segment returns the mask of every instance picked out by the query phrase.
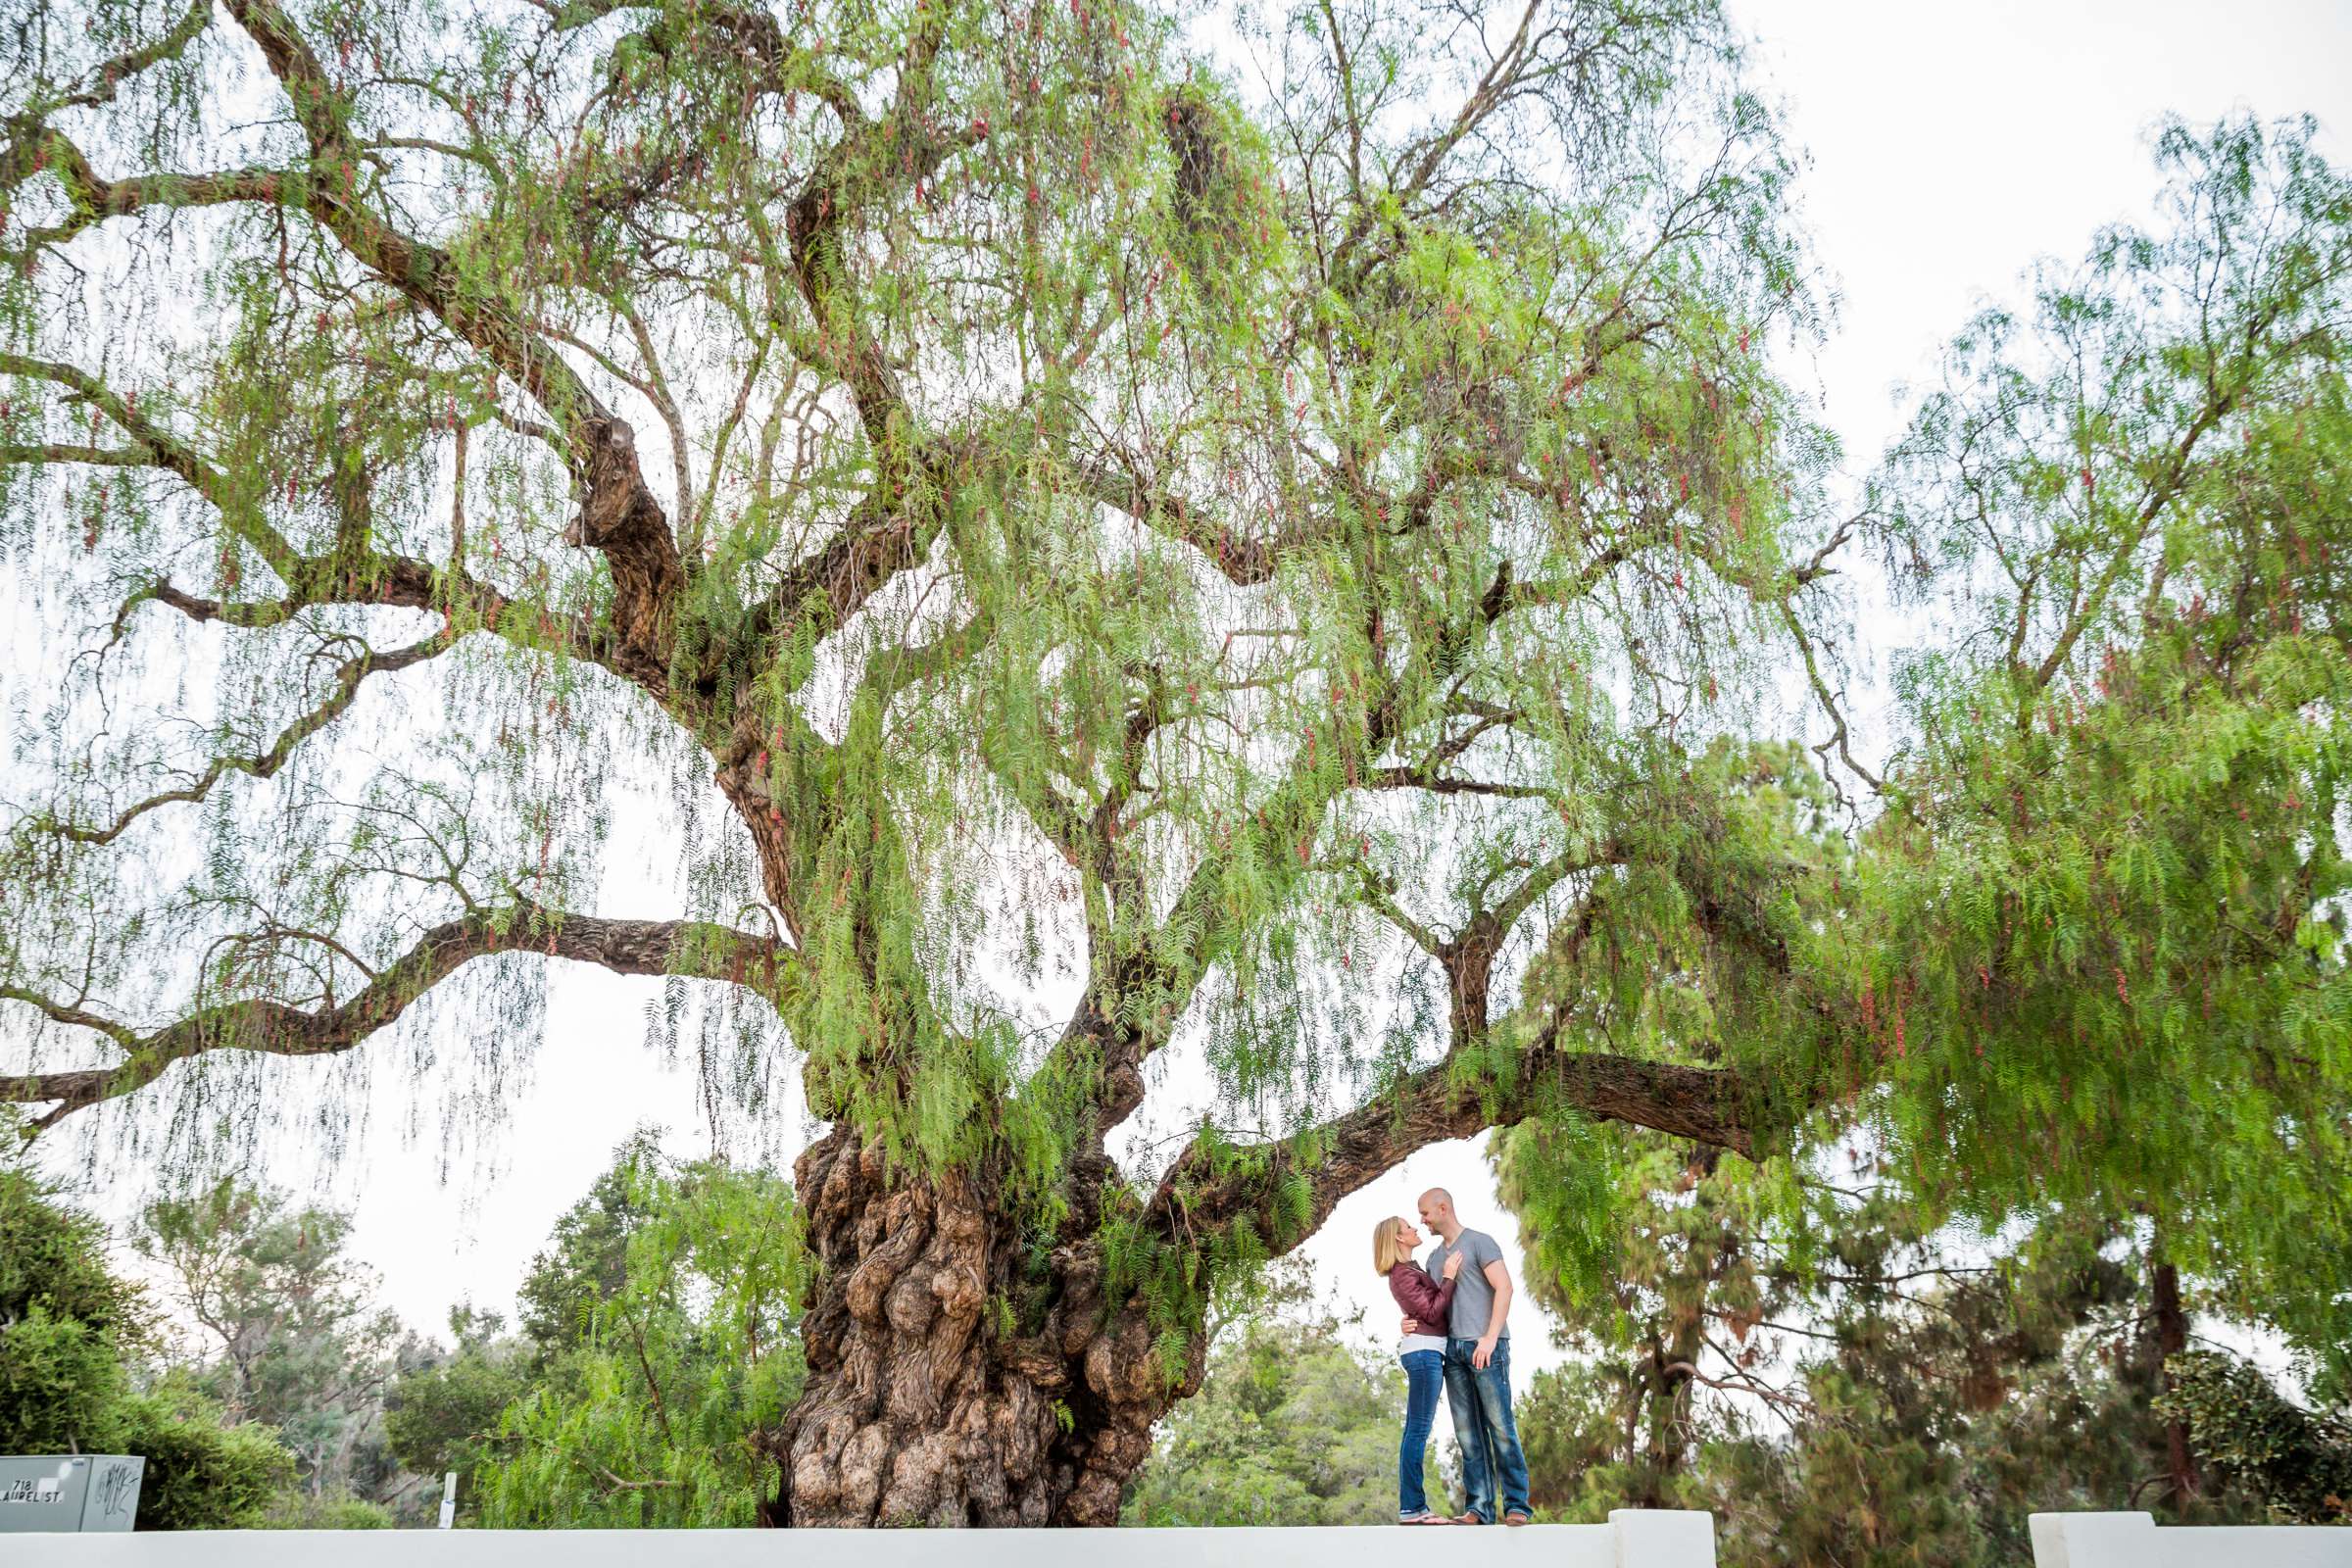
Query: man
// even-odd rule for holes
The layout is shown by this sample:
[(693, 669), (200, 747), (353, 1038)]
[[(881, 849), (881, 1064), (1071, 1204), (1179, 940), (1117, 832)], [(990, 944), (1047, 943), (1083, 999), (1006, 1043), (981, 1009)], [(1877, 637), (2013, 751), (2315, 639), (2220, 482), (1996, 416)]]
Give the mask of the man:
[[(1424, 1264), (1435, 1275), (1455, 1252), (1463, 1257), (1447, 1320), (1444, 1376), (1452, 1422), (1462, 1453), (1467, 1511), (1454, 1521), (1463, 1524), (1494, 1524), (1498, 1486), (1505, 1525), (1525, 1525), (1530, 1519), (1528, 1468), (1515, 1425), (1510, 1396), (1507, 1315), (1514, 1289), (1498, 1245), (1490, 1235), (1463, 1227), (1446, 1189), (1433, 1189), (1421, 1196), (1417, 1206), (1423, 1226), (1442, 1241)], [(1408, 1334), (1419, 1326), (1409, 1317), (1403, 1325)]]

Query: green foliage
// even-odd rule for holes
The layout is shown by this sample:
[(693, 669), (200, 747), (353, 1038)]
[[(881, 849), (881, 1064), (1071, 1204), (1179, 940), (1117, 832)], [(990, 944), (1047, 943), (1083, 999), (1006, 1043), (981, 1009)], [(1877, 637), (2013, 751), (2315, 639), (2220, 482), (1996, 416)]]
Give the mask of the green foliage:
[[(499, 1334), (500, 1318), (459, 1307), (450, 1316), (456, 1350), (405, 1368), (386, 1392), (384, 1425), (391, 1455), (404, 1467), (431, 1480), (454, 1470), (469, 1477), (478, 1474), (496, 1453), (496, 1435), (505, 1410), (530, 1390), (534, 1364), (543, 1369), (549, 1359), (576, 1347), (576, 1342), (541, 1342), (537, 1357), (524, 1340)], [(471, 1515), (471, 1497), (461, 1496), (461, 1512)]]
[[(598, 1176), (587, 1194), (557, 1219), (548, 1248), (535, 1255), (517, 1291), (518, 1326), (525, 1337), (549, 1353), (575, 1348), (586, 1334), (596, 1306), (617, 1295), (626, 1283), (630, 1240), (650, 1219), (642, 1204), (647, 1197), (646, 1176), (662, 1160), (656, 1133), (641, 1129), (616, 1151), (613, 1163)], [(460, 1334), (461, 1345), (472, 1336)]]
[[(1201, 1390), (1164, 1422), (1149, 1461), (1126, 1492), (1120, 1521), (1128, 1525), (1204, 1527), (1387, 1524), (1396, 1518), (1397, 1443), (1404, 1410), (1404, 1377), (1392, 1358), (1377, 1364), (1348, 1345), (1345, 1325), (1320, 1314), (1301, 1322), (1254, 1313), (1235, 1323), (1231, 1337), (1211, 1354)], [(1427, 1485), (1434, 1500), (1446, 1495), (1434, 1439), (1429, 1451)]]
[(129, 1390), (121, 1347), (110, 1332), (78, 1319), (55, 1317), (46, 1305), (37, 1305), (24, 1317), (4, 1324), (6, 1355), (0, 1358), (0, 1449), (15, 1453), (87, 1449), (107, 1452), (103, 1439), (119, 1429), (122, 1404)]
[[(2233, 122), (2205, 138), (2166, 130), (2168, 231), (2105, 234), (2078, 274), (2043, 273), (2030, 315), (1988, 314), (1955, 344), (1950, 374), (1878, 482), (1876, 527), (1901, 585), (1982, 630), (1909, 655), (1900, 686), (1909, 732), (1885, 779), (1885, 809), (1840, 852), (1762, 792), (1702, 790), (1769, 809), (1731, 817), (1732, 848), (1690, 851), (1727, 868), (1788, 844), (1786, 889), (1736, 872), (1767, 921), (1777, 899), (1808, 912), (1769, 928), (1790, 963), (1739, 975), (1698, 943), (1679, 969), (1706, 974), (1706, 1006), (1669, 1027), (1701, 1028), (1744, 993), (1751, 1026), (1720, 1034), (1727, 1055), (1762, 1052), (1781, 1087), (1825, 1107), (1764, 1167), (1688, 1156), (1648, 1138), (1554, 1116), (1499, 1144), (1502, 1184), (1531, 1243), (1531, 1290), (1566, 1315), (1588, 1362), (1545, 1380), (1531, 1400), (1531, 1452), (1549, 1504), (1590, 1516), (1612, 1497), (1717, 1507), (1732, 1535), (1787, 1561), (1994, 1561), (2022, 1552), (2018, 1523), (2031, 1508), (2132, 1507), (2167, 1470), (2162, 1354), (2118, 1307), (2143, 1298), (2153, 1235), (2215, 1309), (2289, 1336), (2327, 1389), (2344, 1377), (2346, 1104), (2352, 1102), (2336, 822), (2346, 673), (2341, 594), (2344, 280), (2352, 256), (2352, 199), (2299, 127)], [(2171, 1499), (2191, 1518), (2255, 1517), (2250, 1472), (2222, 1464), (2207, 1493)], [(1886, 1282), (1909, 1272), (1935, 1282), (1920, 1299)], [(1838, 1197), (1836, 1171), (1859, 1174), (1866, 1196)]]
[[(798, 1396), (805, 1371), (796, 1324), (807, 1265), (790, 1186), (771, 1174), (709, 1161), (671, 1162), (643, 1135), (620, 1147), (613, 1165), (558, 1225), (554, 1246), (535, 1262), (525, 1322), (547, 1324), (554, 1337), (535, 1341), (523, 1382), (524, 1352), (477, 1339), (444, 1368), (404, 1378), (394, 1396), (404, 1458), (474, 1465), (460, 1493), (484, 1525), (507, 1528), (739, 1527), (755, 1523), (773, 1474), (757, 1442)], [(492, 1424), (483, 1421), (501, 1389), (515, 1388)]]
[[(2086, 1217), (2050, 1216), (2037, 1228), (1990, 1238), (1945, 1222), (1880, 1155), (1849, 1145), (1790, 1178), (1674, 1147), (1653, 1134), (1532, 1122), (1495, 1142), (1501, 1193), (1520, 1215), (1530, 1292), (1556, 1311), (1568, 1364), (1537, 1376), (1519, 1413), (1538, 1505), (1551, 1516), (1594, 1521), (1621, 1505), (1708, 1508), (1719, 1516), (1728, 1550), (1756, 1563), (1886, 1565), (1931, 1561), (1965, 1568), (2022, 1560), (2029, 1512), (2142, 1508), (2167, 1472), (2170, 1410), (2145, 1253), (2129, 1226), (2119, 1236)], [(2259, 1519), (2260, 1500), (2232, 1475), (2216, 1473), (2197, 1495), (2167, 1498), (2177, 1516), (2198, 1523)], [(1617, 1189), (1601, 1206), (1572, 1200), (1545, 1178), (1561, 1159), (1587, 1159), (1616, 1173)], [(1603, 1289), (1589, 1286), (1595, 1246), (1614, 1258)], [(1598, 1210), (1616, 1214), (1608, 1235), (1576, 1229)]]
[(190, 1387), (168, 1385), (159, 1391), (134, 1397), (125, 1407), (122, 1449), (147, 1457), (136, 1522), (140, 1530), (186, 1530), (263, 1527), (296, 1479), (297, 1460), (271, 1429), (258, 1422), (224, 1425), (221, 1409)]
[(2339, 835), (2352, 667), (2347, 540), (2352, 414), (2344, 379), (2352, 186), (2312, 152), (2310, 125), (2234, 120), (2201, 137), (2175, 123), (2159, 137), (2168, 227), (2106, 232), (2075, 274), (2043, 273), (2029, 315), (1988, 314), (1954, 343), (1947, 389), (1930, 398), (1885, 476), (1886, 542), (1912, 592), (1965, 605), (1978, 636), (1910, 656), (1901, 678), (1908, 738), (1889, 771), (1890, 802), (1857, 859), (1851, 955), (1823, 1002), (1850, 1019), (1832, 1069), (1854, 1091), (1883, 1083), (1859, 1107), (1915, 1187), (1985, 1221), (2067, 1208), (2155, 1215), (2182, 1267), (2334, 1368), (2352, 1342), (2352, 1190), (2332, 1176), (2352, 1159), (2343, 1108), (2352, 1099), (2352, 1008), (2340, 905), (2352, 882)]
[(0, 1451), (24, 1453), (66, 1449), (107, 1451), (99, 1435), (113, 1431), (130, 1387), (125, 1359), (147, 1348), (152, 1319), (138, 1289), (106, 1265), (104, 1227), (94, 1217), (57, 1201), (57, 1192), (20, 1163), (0, 1159)]
[(2192, 1351), (2173, 1358), (2169, 1365), (2177, 1384), (2156, 1401), (2166, 1415), (2186, 1422), (2196, 1455), (2211, 1474), (2254, 1492), (2280, 1523), (2352, 1525), (2352, 1424), (2303, 1409), (2279, 1396), (2258, 1369), (2215, 1351)]
[[(2311, 155), (2309, 126), (2237, 121), (2201, 138), (2173, 125), (2160, 138), (2168, 227), (2105, 233), (2077, 274), (2042, 273), (2028, 315), (1988, 314), (1954, 345), (1950, 375), (1877, 481), (1866, 528), (1886, 548), (1897, 583), (1966, 629), (1902, 659), (1902, 739), (1882, 787), (1883, 810), (1851, 834), (1820, 831), (1820, 785), (1800, 765), (1720, 773), (1691, 791), (1704, 815), (1652, 809), (1677, 839), (1642, 858), (1695, 871), (1653, 893), (1636, 932), (1671, 940), (1662, 986), (1650, 955), (1624, 945), (1571, 976), (1657, 1030), (1755, 1063), (1796, 1125), (1777, 1161), (1677, 1177), (1681, 1156), (1563, 1118), (1512, 1137), (1503, 1171), (1544, 1262), (1534, 1287), (1621, 1353), (1651, 1333), (1646, 1398), (1667, 1393), (1658, 1369), (1690, 1360), (1708, 1301), (1734, 1325), (1807, 1302), (1811, 1280), (1845, 1261), (1855, 1221), (1824, 1213), (1807, 1184), (1839, 1146), (1862, 1149), (1913, 1245), (1950, 1221), (2051, 1238), (2156, 1232), (2213, 1307), (2287, 1334), (2326, 1387), (2341, 1386), (2352, 1217), (2341, 1182), (2352, 1070), (2339, 906), (2348, 885), (2336, 826), (2345, 691), (2341, 461), (2352, 436), (2341, 368), (2352, 214), (2345, 180)], [(1896, 1426), (1852, 1446), (1896, 1492), (1930, 1483), (1949, 1446)], [(1868, 1426), (1875, 1385), (1825, 1363), (1820, 1400)], [(1666, 1425), (1645, 1473), (1665, 1488), (1690, 1449)], [(1625, 1314), (1628, 1276), (1660, 1292), (1644, 1314)], [(2144, 1375), (2129, 1398), (2142, 1442), (2153, 1386)], [(1747, 1254), (1760, 1236), (1779, 1249), (1784, 1277)], [(1868, 1525), (1875, 1507), (1858, 1495), (1841, 1517)], [(1725, 943), (1727, 906), (1747, 928)]]
[(266, 1426), (227, 1424), (222, 1410), (184, 1378), (153, 1376), (152, 1315), (137, 1286), (113, 1273), (105, 1260), (105, 1229), (95, 1218), (59, 1201), (57, 1193), (18, 1162), (0, 1160), (0, 1452), (121, 1452), (146, 1456), (137, 1526), (146, 1530), (230, 1528), (254, 1523), (277, 1490), (293, 1478), (294, 1458)]
[(396, 1521), (391, 1511), (377, 1503), (351, 1497), (318, 1497), (306, 1492), (282, 1493), (276, 1503), (263, 1519), (260, 1528), (311, 1530), (371, 1530), (396, 1528)]
[(172, 1292), (211, 1344), (195, 1380), (237, 1420), (256, 1420), (273, 1428), (297, 1457), (301, 1484), (316, 1499), (389, 1489), (392, 1478), (382, 1431), (381, 1398), (401, 1334), (395, 1315), (371, 1303), (372, 1276), (344, 1251), (351, 1220), (342, 1212), (294, 1203), (286, 1195), (224, 1178), (192, 1193), (159, 1200), (147, 1205), (131, 1238), (136, 1249), (163, 1268)]
[(57, 1201), (57, 1189), (44, 1183), (27, 1165), (13, 1159), (0, 1160), (0, 1325), (16, 1325), (37, 1310), (56, 1320), (79, 1323), (98, 1333), (136, 1339), (151, 1325), (139, 1290), (106, 1266), (104, 1226), (95, 1217)]

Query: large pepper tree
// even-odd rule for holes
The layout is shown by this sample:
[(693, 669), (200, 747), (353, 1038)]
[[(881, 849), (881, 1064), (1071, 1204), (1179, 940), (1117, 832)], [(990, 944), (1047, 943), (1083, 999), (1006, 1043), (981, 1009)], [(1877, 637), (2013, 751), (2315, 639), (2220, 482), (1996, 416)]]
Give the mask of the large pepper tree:
[[(1156, 1417), (1199, 1384), (1206, 1298), (1307, 1236), (1340, 1199), (1431, 1142), (1573, 1110), (1759, 1155), (1905, 1050), (1854, 997), (1847, 854), (1800, 750), (1740, 739), (1782, 672), (1834, 670), (1824, 582), (1856, 530), (1815, 521), (1825, 446), (1766, 366), (1765, 343), (1813, 329), (1805, 260), (1785, 220), (1789, 165), (1711, 5), (1305, 6), (1210, 56), (1164, 15), (1105, 6), (201, 3), (37, 7), (7, 40), (0, 515), (43, 664), (13, 763), (0, 996), (30, 1060), (0, 1087), (45, 1125), (136, 1093), (117, 1127), (184, 1151), (251, 1126), (277, 1057), (453, 1043), (501, 1062), (532, 1028), (553, 958), (697, 985), (707, 1080), (760, 1114), (785, 1048), (819, 1132), (795, 1166), (812, 1262), (805, 1395), (774, 1434), (777, 1523), (1110, 1523)], [(614, 780), (665, 778), (686, 850), (670, 912), (600, 909)], [(1172, 1158), (1122, 1146), (1164, 1052), (1200, 1054), (1221, 1107)], [(1068, 992), (1067, 1012), (1040, 1030), (1024, 999)]]

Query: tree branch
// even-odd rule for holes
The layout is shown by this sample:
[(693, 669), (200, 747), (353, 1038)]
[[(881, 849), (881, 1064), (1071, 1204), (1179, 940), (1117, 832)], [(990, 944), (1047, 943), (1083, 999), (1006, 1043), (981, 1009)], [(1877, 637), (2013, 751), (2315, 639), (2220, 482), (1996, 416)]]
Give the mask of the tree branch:
[(1076, 491), (1134, 518), (1138, 522), (1212, 557), (1221, 574), (1237, 586), (1255, 586), (1271, 580), (1284, 555), (1314, 536), (1303, 530), (1263, 540), (1237, 533), (1177, 493), (1150, 484), (1136, 473), (1092, 461), (1080, 465), (1074, 476)]
[[(1276, 1250), (1286, 1250), (1311, 1235), (1343, 1198), (1371, 1182), (1422, 1148), (1564, 1108), (1641, 1126), (1753, 1156), (1760, 1139), (1744, 1118), (1742, 1084), (1734, 1072), (1559, 1049), (1555, 1034), (1525, 1054), (1515, 1082), (1494, 1083), (1454, 1056), (1399, 1080), (1394, 1090), (1295, 1139), (1239, 1152), (1215, 1141), (1197, 1141), (1172, 1164), (1146, 1208), (1147, 1225), (1168, 1236), (1220, 1229), (1247, 1219)], [(1306, 1187), (1303, 1206), (1291, 1196), (1298, 1182)]]
[(266, 750), (252, 755), (230, 754), (217, 757), (192, 783), (148, 797), (118, 813), (109, 823), (97, 824), (36, 819), (34, 826), (76, 843), (100, 845), (112, 842), (143, 814), (169, 804), (202, 802), (222, 776), (234, 771), (260, 780), (274, 776), (301, 744), (349, 710), (368, 675), (401, 670), (438, 656), (456, 643), (456, 633), (445, 631), (383, 655), (369, 650), (343, 662), (335, 672), (335, 689), (326, 699), (288, 725)]
[(415, 558), (350, 545), (342, 536), (363, 537), (366, 530), (342, 526), (336, 548), (322, 555), (305, 555), (259, 512), (219, 469), (127, 399), (77, 367), (0, 351), (0, 372), (48, 381), (102, 412), (136, 443), (121, 450), (61, 445), (0, 447), (0, 463), (63, 461), (154, 467), (176, 476), (217, 509), (227, 531), (256, 550), (288, 591), (285, 598), (270, 601), (219, 601), (192, 596), (162, 579), (128, 598), (114, 617), (117, 633), (139, 604), (158, 601), (200, 622), (215, 619), (253, 630), (282, 624), (305, 607), (337, 604), (468, 612), (476, 623), (518, 641), (554, 644), (628, 678), (613, 638), (582, 623), (555, 622), (542, 612), (521, 636), (508, 624), (510, 610), (533, 611), (465, 572), (455, 562), (439, 568)]
[(14, 985), (0, 985), (0, 1000), (29, 1004), (55, 1022), (93, 1029), (123, 1049), (126, 1058), (114, 1066), (0, 1076), (0, 1102), (56, 1104), (30, 1123), (37, 1132), (76, 1110), (143, 1088), (175, 1062), (216, 1051), (236, 1050), (296, 1056), (340, 1054), (393, 1022), (412, 1003), (475, 957), (530, 950), (632, 975), (687, 974), (747, 984), (777, 1001), (800, 986), (798, 955), (783, 942), (706, 922), (624, 920), (563, 912), (528, 904), (474, 910), (431, 929), (350, 1000), (308, 1011), (268, 998), (245, 999), (208, 1005), (150, 1034)]
[(614, 583), (612, 667), (658, 697), (665, 696), (673, 600), (683, 580), (676, 545), (660, 503), (643, 478), (631, 426), (605, 407), (554, 349), (514, 315), (464, 284), (463, 270), (448, 252), (403, 234), (357, 199), (357, 172), (364, 153), (349, 125), (350, 104), (276, 0), (226, 0), (228, 9), (260, 48), (309, 140), (314, 168), (304, 189), (304, 209), (380, 280), (431, 314), (541, 403), (564, 435), (568, 465), (584, 498), (566, 532), (566, 543), (602, 552), (612, 568)]

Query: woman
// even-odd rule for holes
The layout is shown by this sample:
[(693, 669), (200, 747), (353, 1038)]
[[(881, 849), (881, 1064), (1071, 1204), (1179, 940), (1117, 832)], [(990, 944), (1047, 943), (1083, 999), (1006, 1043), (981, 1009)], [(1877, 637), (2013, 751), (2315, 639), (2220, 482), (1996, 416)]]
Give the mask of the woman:
[[(1400, 1362), (1408, 1376), (1408, 1402), (1399, 1454), (1399, 1523), (1411, 1525), (1450, 1524), (1454, 1521), (1428, 1508), (1423, 1481), (1425, 1449), (1442, 1389), (1446, 1340), (1442, 1332), (1406, 1334), (1400, 1345)], [(1433, 1279), (1412, 1255), (1425, 1240), (1414, 1225), (1396, 1216), (1376, 1223), (1374, 1257), (1376, 1270), (1388, 1280), (1393, 1295), (1407, 1316), (1442, 1330), (1446, 1320), (1461, 1260), (1459, 1252), (1447, 1257), (1443, 1283)]]

